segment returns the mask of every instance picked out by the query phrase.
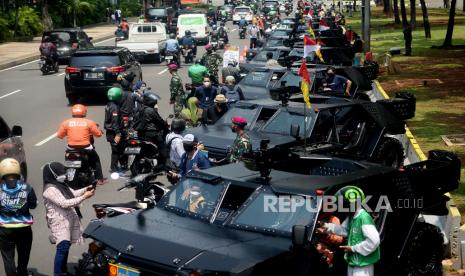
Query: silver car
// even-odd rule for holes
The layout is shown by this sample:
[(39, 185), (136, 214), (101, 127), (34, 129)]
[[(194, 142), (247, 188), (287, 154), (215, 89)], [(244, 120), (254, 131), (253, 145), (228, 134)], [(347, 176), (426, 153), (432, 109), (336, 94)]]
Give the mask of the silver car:
[(21, 139), (22, 133), (22, 128), (15, 125), (11, 130), (6, 123), (0, 115), (0, 161), (6, 158), (14, 158), (20, 163), (22, 176), (24, 180), (27, 180), (27, 169), (26, 158), (24, 150), (24, 146)]

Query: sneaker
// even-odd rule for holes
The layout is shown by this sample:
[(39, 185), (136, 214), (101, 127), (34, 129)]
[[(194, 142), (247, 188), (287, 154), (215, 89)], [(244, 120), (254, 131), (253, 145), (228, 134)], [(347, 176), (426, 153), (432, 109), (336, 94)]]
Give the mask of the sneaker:
[(97, 185), (103, 185), (107, 183), (108, 183), (108, 179), (106, 178), (101, 179), (97, 180)]

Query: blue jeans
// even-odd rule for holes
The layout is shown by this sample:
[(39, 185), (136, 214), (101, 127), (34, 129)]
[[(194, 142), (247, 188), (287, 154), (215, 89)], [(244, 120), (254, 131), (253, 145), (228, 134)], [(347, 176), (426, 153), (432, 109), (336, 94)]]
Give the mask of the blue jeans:
[(54, 263), (54, 276), (61, 276), (62, 274), (67, 272), (67, 263), (69, 251), (72, 242), (64, 240), (66, 241), (61, 241), (57, 246), (57, 248)]

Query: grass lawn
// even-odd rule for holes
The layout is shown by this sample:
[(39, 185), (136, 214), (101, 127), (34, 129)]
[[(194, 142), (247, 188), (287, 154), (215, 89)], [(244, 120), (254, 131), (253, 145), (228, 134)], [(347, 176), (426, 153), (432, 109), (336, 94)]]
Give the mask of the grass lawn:
[[(428, 9), (431, 28), (432, 39), (425, 39), (421, 11), (418, 7), (417, 12), (417, 20), (418, 26), (413, 32), (412, 51), (413, 57), (395, 56), (392, 61), (400, 68), (400, 73), (396, 75), (382, 75), (379, 79), (383, 87), (391, 96), (398, 91), (411, 91), (417, 98), (416, 117), (408, 121), (408, 125), (424, 152), (434, 149), (444, 149), (457, 153), (465, 165), (465, 146), (447, 147), (439, 135), (452, 134), (465, 134), (465, 49), (455, 49), (447, 50), (430, 48), (434, 45), (440, 46), (443, 42), (447, 28), (448, 10), (444, 9)], [(394, 19), (386, 17), (382, 12), (382, 8), (372, 8), (371, 32), (372, 36), (371, 47), (374, 54), (383, 54), (393, 47), (399, 47), (403, 50), (404, 45), (402, 27), (394, 25)], [(453, 45), (465, 45), (465, 13), (457, 10), (453, 39)], [(455, 201), (463, 215), (465, 215), (465, 169), (462, 165), (462, 178), (459, 189), (452, 193)], [(361, 34), (360, 13), (356, 13), (352, 18), (346, 17), (346, 21), (357, 33)], [(427, 80), (427, 86), (423, 85), (423, 80)]]

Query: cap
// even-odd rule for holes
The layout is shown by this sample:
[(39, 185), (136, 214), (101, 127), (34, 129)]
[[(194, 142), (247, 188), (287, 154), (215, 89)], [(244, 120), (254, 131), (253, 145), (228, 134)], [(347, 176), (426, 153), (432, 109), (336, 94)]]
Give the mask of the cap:
[(228, 100), (227, 99), (225, 96), (226, 95), (220, 94), (219, 94), (215, 97), (214, 102), (217, 103), (227, 103)]
[(198, 138), (195, 135), (191, 134), (187, 134), (183, 137), (182, 142), (185, 143), (193, 143), (198, 142)]
[(170, 64), (168, 64), (168, 69), (171, 70), (177, 70), (178, 68), (178, 66), (176, 64), (172, 63)]
[(241, 116), (234, 116), (234, 118), (233, 116), (231, 120), (232, 122), (232, 123), (240, 125), (245, 125), (243, 126), (247, 125), (247, 119)]

